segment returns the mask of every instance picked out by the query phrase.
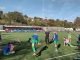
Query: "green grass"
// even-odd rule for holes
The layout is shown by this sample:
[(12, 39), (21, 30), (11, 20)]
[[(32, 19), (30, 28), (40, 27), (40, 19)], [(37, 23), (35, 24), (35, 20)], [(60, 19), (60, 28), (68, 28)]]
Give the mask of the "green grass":
[[(2, 33), (3, 40), (2, 41), (3, 45), (5, 42), (5, 44), (12, 40), (14, 40), (18, 39), (22, 42), (19, 44), (15, 45), (15, 49), (18, 51), (16, 53), (12, 55), (6, 56), (1, 55), (0, 58), (0, 60), (44, 60), (48, 58), (51, 58), (63, 55), (77, 52), (73, 46), (73, 48), (68, 46), (65, 46), (64, 48), (63, 43), (63, 37), (67, 37), (67, 32), (61, 32), (57, 33), (59, 34), (59, 41), (61, 44), (61, 48), (60, 46), (59, 52), (55, 52), (54, 44), (53, 43), (49, 45), (48, 44), (48, 49), (42, 52), (41, 56), (37, 57), (31, 55), (33, 54), (30, 44), (29, 46), (28, 43), (26, 41), (32, 36), (33, 32), (27, 32), (25, 33), (22, 32), (18, 33)], [(41, 41), (41, 43), (44, 43), (45, 38), (43, 37), (45, 36), (44, 32), (38, 32), (39, 38)], [(79, 35), (75, 32), (72, 32), (72, 44), (76, 44), (77, 37), (75, 36)], [(56, 60), (71, 60), (77, 55), (71, 55), (73, 56), (64, 57)], [(52, 38), (53, 34), (52, 32), (50, 35), (50, 38)]]

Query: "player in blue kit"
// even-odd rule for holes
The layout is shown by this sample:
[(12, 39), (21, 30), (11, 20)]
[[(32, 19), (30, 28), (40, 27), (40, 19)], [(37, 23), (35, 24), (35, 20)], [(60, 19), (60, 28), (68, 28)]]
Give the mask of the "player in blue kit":
[(36, 55), (36, 52), (35, 54), (36, 50), (36, 44), (40, 43), (39, 42), (38, 38), (38, 34), (36, 33), (35, 32), (32, 36), (32, 40), (31, 41), (32, 45), (32, 49), (34, 53), (33, 55)]
[(53, 39), (55, 45), (56, 51), (58, 51), (57, 49), (58, 41), (59, 43), (58, 36), (57, 32), (54, 32)]

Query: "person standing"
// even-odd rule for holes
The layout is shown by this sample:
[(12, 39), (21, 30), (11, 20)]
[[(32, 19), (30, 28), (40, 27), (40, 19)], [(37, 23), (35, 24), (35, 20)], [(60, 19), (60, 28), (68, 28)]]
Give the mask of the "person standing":
[(78, 46), (78, 49), (80, 49), (80, 34), (79, 34), (77, 42)]
[(50, 33), (47, 29), (45, 32), (45, 40), (46, 44), (49, 44), (49, 35)]
[(68, 32), (68, 38), (71, 45), (71, 37), (72, 37), (70, 32)]
[(0, 43), (2, 39), (1, 35), (1, 31), (0, 33)]
[(32, 49), (34, 53), (32, 54), (35, 55), (36, 55), (36, 44), (37, 46), (39, 42), (38, 38), (38, 34), (36, 33), (35, 32), (32, 36), (31, 42), (32, 44)]
[(58, 33), (56, 32), (54, 32), (53, 39), (55, 45), (56, 51), (58, 51), (57, 48), (59, 40), (58, 37)]

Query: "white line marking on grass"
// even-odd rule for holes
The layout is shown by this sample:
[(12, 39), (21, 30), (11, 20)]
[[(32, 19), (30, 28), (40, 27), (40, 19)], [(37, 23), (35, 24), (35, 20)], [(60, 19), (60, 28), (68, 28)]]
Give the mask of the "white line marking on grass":
[(80, 52), (75, 52), (77, 53), (73, 53), (64, 55), (51, 58), (45, 59), (47, 60), (51, 60), (57, 58), (55, 59), (67, 56), (72, 55), (79, 53), (80, 53)]

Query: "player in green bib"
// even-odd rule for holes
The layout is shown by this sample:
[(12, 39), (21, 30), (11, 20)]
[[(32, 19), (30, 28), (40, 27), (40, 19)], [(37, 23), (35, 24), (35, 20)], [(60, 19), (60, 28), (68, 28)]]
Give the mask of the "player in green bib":
[(38, 34), (36, 33), (35, 32), (32, 36), (32, 40), (31, 41), (32, 45), (32, 49), (34, 53), (32, 54), (35, 55), (36, 55), (35, 51), (36, 53), (36, 46), (39, 42), (38, 38)]
[(70, 44), (71, 42), (71, 37), (72, 39), (71, 33), (68, 33), (68, 37)]
[(55, 45), (56, 51), (58, 51), (57, 48), (59, 40), (58, 37), (58, 33), (56, 32), (54, 32), (53, 39)]

